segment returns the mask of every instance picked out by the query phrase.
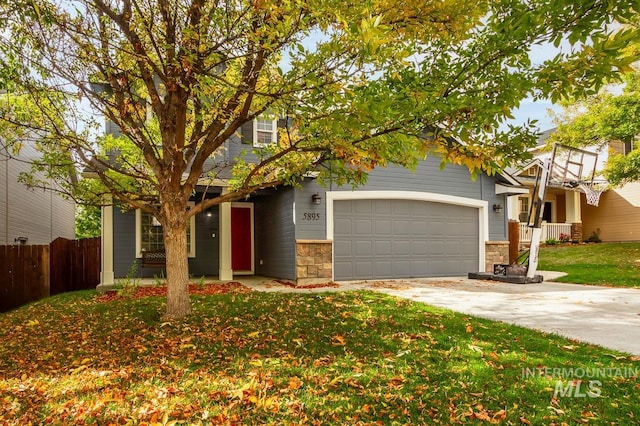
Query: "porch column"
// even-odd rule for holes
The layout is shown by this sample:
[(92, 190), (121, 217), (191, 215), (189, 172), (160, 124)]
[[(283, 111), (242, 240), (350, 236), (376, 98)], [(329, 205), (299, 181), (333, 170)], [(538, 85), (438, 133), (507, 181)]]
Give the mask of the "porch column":
[(220, 243), (219, 250), (219, 279), (224, 281), (233, 280), (233, 272), (231, 262), (231, 202), (226, 202), (219, 205), (219, 239)]
[(581, 209), (581, 193), (577, 191), (566, 191), (566, 222), (571, 224), (571, 240), (581, 242), (583, 239), (582, 232)]
[(517, 196), (507, 196), (507, 206), (508, 220), (520, 221), (519, 220), (519, 197)]
[(581, 193), (577, 191), (565, 191), (566, 207), (566, 223), (581, 223), (581, 206), (580, 197)]
[(100, 283), (98, 286), (98, 290), (102, 287), (110, 286), (114, 284), (113, 257), (113, 209), (112, 200), (108, 200), (108, 205), (101, 206), (101, 264)]

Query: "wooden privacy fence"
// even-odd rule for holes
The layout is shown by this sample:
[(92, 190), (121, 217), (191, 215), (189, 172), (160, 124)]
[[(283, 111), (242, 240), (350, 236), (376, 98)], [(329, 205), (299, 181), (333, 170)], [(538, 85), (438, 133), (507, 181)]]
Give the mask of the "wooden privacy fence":
[(0, 246), (0, 313), (8, 310), (45, 297), (49, 296), (49, 245), (10, 245), (8, 246)]
[(100, 270), (100, 238), (73, 240), (58, 238), (49, 245), (18, 245), (0, 246), (0, 313), (48, 296), (69, 291), (94, 288), (99, 284)]
[(50, 295), (53, 295), (65, 292), (86, 289), (95, 289), (100, 281), (100, 238), (94, 238), (75, 240), (70, 240), (62, 238), (58, 238), (50, 244)]

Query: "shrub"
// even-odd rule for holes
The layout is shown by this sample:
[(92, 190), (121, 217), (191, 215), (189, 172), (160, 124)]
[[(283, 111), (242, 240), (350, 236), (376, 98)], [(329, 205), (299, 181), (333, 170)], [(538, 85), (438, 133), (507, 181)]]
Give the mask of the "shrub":
[(560, 241), (554, 238), (550, 238), (546, 240), (545, 239), (545, 244), (548, 245), (557, 245), (561, 242)]
[(599, 227), (596, 231), (592, 231), (592, 232), (589, 237), (584, 241), (586, 242), (588, 242), (599, 243), (603, 241), (599, 238), (600, 229)]

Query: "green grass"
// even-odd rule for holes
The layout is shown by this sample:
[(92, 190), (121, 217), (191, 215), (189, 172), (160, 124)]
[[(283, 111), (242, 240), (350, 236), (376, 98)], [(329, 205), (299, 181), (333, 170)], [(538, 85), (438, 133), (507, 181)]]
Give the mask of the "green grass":
[(538, 269), (566, 272), (568, 275), (557, 280), (561, 282), (628, 287), (640, 287), (640, 243), (600, 243), (596, 244), (567, 245), (557, 246), (543, 246), (540, 250)]
[(573, 382), (571, 378), (554, 376), (523, 377), (523, 368), (640, 369), (638, 358), (542, 333), (475, 318), (372, 292), (297, 294), (258, 293), (193, 297), (194, 314), (184, 322), (162, 322), (158, 313), (163, 311), (164, 299), (155, 297), (99, 303), (89, 291), (55, 296), (0, 316), (0, 424), (152, 424), (175, 420), (182, 424), (485, 424), (638, 424), (640, 381), (626, 374), (601, 378), (601, 397), (553, 397), (558, 379), (563, 387)]

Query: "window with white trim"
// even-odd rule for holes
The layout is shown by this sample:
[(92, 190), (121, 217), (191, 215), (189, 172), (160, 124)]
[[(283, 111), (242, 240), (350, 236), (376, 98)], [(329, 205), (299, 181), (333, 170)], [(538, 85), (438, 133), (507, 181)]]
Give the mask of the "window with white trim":
[(519, 221), (522, 222), (528, 222), (529, 218), (529, 208), (530, 204), (529, 201), (530, 201), (528, 196), (519, 196), (518, 198), (519, 210)]
[[(136, 257), (141, 258), (143, 251), (157, 251), (164, 250), (164, 236), (163, 229), (159, 221), (151, 214), (140, 210), (136, 210)], [(195, 216), (192, 216), (187, 226), (187, 245), (188, 257), (195, 257)]]
[(253, 146), (258, 147), (262, 147), (277, 142), (277, 119), (267, 116), (260, 116), (253, 120)]

